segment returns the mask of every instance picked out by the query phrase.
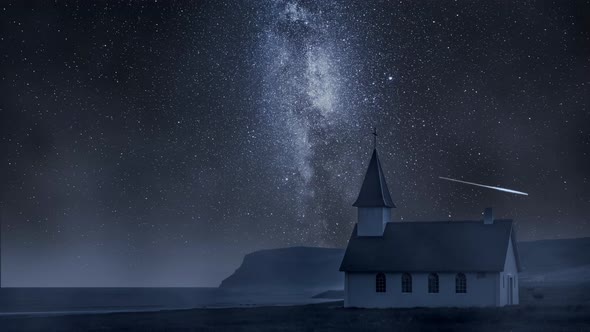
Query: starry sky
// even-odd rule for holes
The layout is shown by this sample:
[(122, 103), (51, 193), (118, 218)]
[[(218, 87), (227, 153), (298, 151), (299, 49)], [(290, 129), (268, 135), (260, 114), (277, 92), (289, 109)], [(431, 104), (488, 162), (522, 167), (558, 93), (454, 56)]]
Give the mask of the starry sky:
[[(77, 1), (40, 2), (34, 6), (11, 0), (0, 5), (0, 112), (2, 268), (3, 286), (215, 286), (238, 266), (244, 254), (259, 249), (299, 245), (344, 247), (357, 217), (353, 206), (373, 148), (372, 127), (377, 126), (379, 154), (395, 204), (395, 221), (476, 219), (486, 206), (493, 206), (497, 217), (515, 219), (520, 240), (590, 236), (590, 1), (387, 1), (225, 0), (221, 1)], [(527, 197), (440, 180), (439, 175), (527, 192)]]

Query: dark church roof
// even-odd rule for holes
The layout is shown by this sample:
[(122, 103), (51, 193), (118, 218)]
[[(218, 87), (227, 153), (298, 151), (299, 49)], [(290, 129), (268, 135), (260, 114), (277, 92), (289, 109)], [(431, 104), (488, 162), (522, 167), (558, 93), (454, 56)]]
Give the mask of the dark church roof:
[(512, 220), (494, 220), (493, 224), (485, 224), (481, 221), (404, 222), (388, 222), (382, 237), (357, 236), (356, 225), (349, 242), (340, 269), (341, 271), (356, 272), (481, 272), (503, 271), (504, 267), (508, 245), (508, 241), (512, 241), (518, 269), (520, 269), (514, 234), (512, 228)]
[(359, 207), (387, 207), (394, 208), (395, 206), (391, 198), (378, 156), (376, 148), (374, 149), (360, 192), (356, 201), (352, 206)]

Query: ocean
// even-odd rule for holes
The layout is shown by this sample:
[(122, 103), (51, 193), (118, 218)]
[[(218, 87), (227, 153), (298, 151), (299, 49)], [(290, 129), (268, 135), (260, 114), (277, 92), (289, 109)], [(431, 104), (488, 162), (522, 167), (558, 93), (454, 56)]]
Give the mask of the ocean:
[(313, 293), (283, 293), (241, 292), (215, 288), (1, 288), (0, 293), (0, 315), (49, 315), (62, 314), (152, 311), (197, 308), (216, 308), (288, 305), (314, 303), (325, 301), (320, 299), (312, 299)]

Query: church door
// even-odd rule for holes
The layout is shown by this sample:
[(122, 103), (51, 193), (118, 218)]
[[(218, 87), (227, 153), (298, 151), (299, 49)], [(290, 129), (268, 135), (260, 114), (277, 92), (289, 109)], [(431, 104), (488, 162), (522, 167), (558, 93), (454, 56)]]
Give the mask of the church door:
[(514, 304), (513, 297), (513, 290), (514, 288), (513, 281), (514, 283), (513, 278), (512, 276), (508, 276), (508, 304), (510, 305)]

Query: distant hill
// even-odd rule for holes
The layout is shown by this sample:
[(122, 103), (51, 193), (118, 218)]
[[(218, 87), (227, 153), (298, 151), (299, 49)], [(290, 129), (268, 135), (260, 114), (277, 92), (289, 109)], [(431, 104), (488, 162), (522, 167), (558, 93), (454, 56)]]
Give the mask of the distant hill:
[[(251, 290), (286, 290), (293, 291), (339, 289), (343, 289), (343, 273), (338, 271), (344, 253), (344, 249), (305, 247), (292, 247), (257, 251), (246, 255), (240, 267), (230, 276), (222, 281), (220, 288)], [(545, 240), (519, 243), (518, 248), (522, 266), (524, 270), (522, 276), (525, 280), (536, 281), (586, 281), (590, 275), (590, 238), (581, 238), (577, 239)]]
[(261, 289), (311, 290), (318, 289), (342, 288), (343, 283), (343, 274), (338, 271), (345, 250), (340, 249), (305, 247), (291, 247), (285, 248), (257, 251), (246, 255), (240, 267), (230, 276), (222, 281), (220, 288)]

